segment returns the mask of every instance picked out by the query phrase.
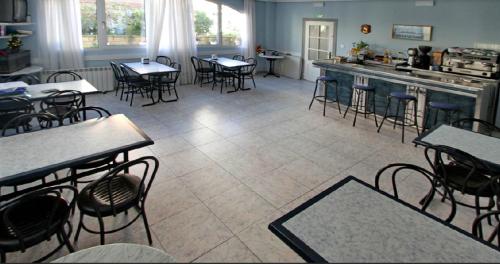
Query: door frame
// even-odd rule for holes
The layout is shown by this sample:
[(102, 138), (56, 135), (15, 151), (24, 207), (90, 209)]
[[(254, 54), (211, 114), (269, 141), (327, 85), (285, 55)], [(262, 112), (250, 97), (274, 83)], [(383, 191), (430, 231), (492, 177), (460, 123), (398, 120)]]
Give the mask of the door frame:
[(302, 80), (304, 79), (305, 57), (305, 50), (306, 42), (305, 44), (306, 38), (305, 39), (306, 30), (306, 22), (312, 21), (325, 22), (334, 22), (334, 32), (335, 40), (333, 44), (333, 53), (336, 54), (337, 50), (337, 39), (338, 19), (336, 18), (303, 18), (302, 29), (302, 35), (301, 62), (300, 69), (301, 67), (300, 79)]

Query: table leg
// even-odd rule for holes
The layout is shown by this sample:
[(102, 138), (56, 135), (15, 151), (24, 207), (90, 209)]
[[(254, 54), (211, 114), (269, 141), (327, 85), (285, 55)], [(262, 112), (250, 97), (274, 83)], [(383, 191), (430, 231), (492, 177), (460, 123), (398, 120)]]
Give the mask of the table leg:
[[(159, 84), (159, 82), (158, 81), (158, 85), (156, 85), (158, 89), (158, 95), (159, 97), (157, 101), (154, 100), (153, 91), (152, 89), (151, 95), (152, 103), (143, 105), (141, 106), (144, 107), (155, 105), (157, 104), (161, 101), (162, 95), (161, 88)], [(153, 87), (150, 88), (153, 89), (155, 85), (153, 81)]]
[[(84, 93), (82, 96), (82, 106), (85, 107), (86, 107), (86, 97)], [(84, 121), (88, 119), (87, 118), (86, 111), (83, 111), (83, 119)]]
[[(127, 163), (129, 160), (129, 152), (127, 151), (125, 152), (123, 152), (124, 159), (124, 163)], [(129, 168), (125, 168), (124, 171), (125, 173), (129, 173)]]
[(268, 73), (263, 76), (266, 77), (270, 75), (272, 75), (278, 78), (280, 78), (280, 75), (276, 74), (274, 69), (275, 67), (275, 61), (277, 60), (273, 59), (268, 59), (269, 63), (269, 69)]

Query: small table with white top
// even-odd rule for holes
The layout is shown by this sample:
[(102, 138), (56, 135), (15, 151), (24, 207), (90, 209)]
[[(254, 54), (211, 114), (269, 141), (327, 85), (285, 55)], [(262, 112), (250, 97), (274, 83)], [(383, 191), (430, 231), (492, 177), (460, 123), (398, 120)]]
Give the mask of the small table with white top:
[(414, 140), (415, 144), (424, 146), (435, 145), (443, 145), (457, 149), (467, 153), (485, 162), (492, 170), (500, 172), (500, 138), (493, 137), (467, 130), (454, 127), (447, 125), (442, 125), (430, 130), (429, 130)]
[(259, 57), (264, 58), (268, 61), (269, 61), (269, 69), (268, 73), (267, 73), (263, 76), (266, 77), (270, 75), (280, 78), (280, 77), (275, 71), (275, 63), (277, 60), (281, 60), (285, 58), (284, 56), (278, 55), (271, 55), (259, 54)]
[[(142, 76), (153, 75), (173, 73), (180, 72), (176, 69), (157, 62), (150, 62), (146, 64), (139, 62), (135, 62), (133, 63), (123, 63), (125, 66), (134, 72)], [(178, 101), (178, 96), (176, 99), (168, 100), (163, 99), (163, 93), (162, 88), (158, 86), (158, 99), (156, 102), (152, 96), (152, 103), (143, 105), (144, 106), (150, 106), (155, 105), (161, 102), (173, 102)], [(157, 79), (160, 81), (160, 78)]]
[[(222, 57), (220, 57), (216, 59), (208, 58), (202, 59), (205, 61), (214, 64), (218, 64), (224, 67), (224, 68), (231, 69), (236, 71), (238, 76), (238, 84), (237, 88), (233, 91), (228, 91), (228, 93), (233, 93), (238, 91), (239, 90), (252, 90), (249, 88), (242, 88), (241, 85), (241, 77), (242, 67), (247, 67), (253, 65), (249, 63), (248, 62), (230, 59)], [(215, 75), (215, 66), (214, 68), (214, 77)]]
[(158, 249), (143, 245), (118, 243), (119, 244), (114, 244), (98, 246), (81, 250), (60, 258), (51, 263), (172, 263), (176, 262), (173, 257)]

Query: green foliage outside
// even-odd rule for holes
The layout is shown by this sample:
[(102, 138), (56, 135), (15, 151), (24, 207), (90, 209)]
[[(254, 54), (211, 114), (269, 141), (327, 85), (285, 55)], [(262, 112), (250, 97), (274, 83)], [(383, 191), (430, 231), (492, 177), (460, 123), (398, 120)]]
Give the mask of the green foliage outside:
[(195, 31), (197, 35), (208, 34), (210, 31), (210, 29), (214, 23), (207, 15), (205, 12), (200, 11), (196, 11), (195, 16)]

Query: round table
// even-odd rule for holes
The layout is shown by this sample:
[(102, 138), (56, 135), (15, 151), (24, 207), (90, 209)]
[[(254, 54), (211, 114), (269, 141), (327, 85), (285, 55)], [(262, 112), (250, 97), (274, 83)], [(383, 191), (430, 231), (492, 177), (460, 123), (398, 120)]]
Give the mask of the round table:
[(285, 58), (285, 56), (277, 55), (269, 55), (259, 54), (259, 57), (264, 58), (269, 61), (269, 69), (268, 73), (263, 76), (266, 77), (270, 75), (272, 75), (279, 78), (280, 76), (276, 73), (275, 72), (275, 68), (274, 70), (276, 60), (280, 60)]
[(113, 244), (93, 247), (76, 252), (60, 258), (52, 262), (54, 263), (171, 263), (175, 262), (175, 259), (164, 252), (158, 249), (143, 245), (117, 243), (119, 244)]

